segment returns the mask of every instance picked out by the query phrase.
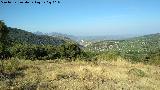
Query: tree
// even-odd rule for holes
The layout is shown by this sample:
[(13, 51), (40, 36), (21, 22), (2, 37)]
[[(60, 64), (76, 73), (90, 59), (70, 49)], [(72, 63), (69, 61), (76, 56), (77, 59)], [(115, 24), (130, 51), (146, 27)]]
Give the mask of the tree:
[(8, 35), (9, 31), (7, 27), (4, 22), (0, 20), (0, 52), (1, 66), (1, 73), (3, 73), (3, 59), (4, 59), (6, 54), (6, 50), (7, 44), (6, 45), (7, 39), (6, 40), (7, 36), (7, 33)]
[(6, 57), (4, 56), (7, 45), (7, 38), (6, 40), (7, 36), (7, 33), (8, 35), (9, 31), (7, 27), (3, 21), (0, 21), (0, 41), (1, 47), (0, 51), (1, 55), (0, 58), (3, 59)]

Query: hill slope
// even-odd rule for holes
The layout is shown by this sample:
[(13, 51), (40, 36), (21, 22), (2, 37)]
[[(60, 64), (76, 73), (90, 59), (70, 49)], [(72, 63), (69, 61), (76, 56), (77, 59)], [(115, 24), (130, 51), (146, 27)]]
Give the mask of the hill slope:
[(73, 41), (69, 39), (64, 39), (59, 37), (55, 37), (44, 35), (37, 35), (20, 29), (12, 28), (8, 28), (9, 30), (9, 32), (7, 40), (9, 43), (8, 45), (5, 43), (7, 47), (4, 52), (0, 53), (2, 55), (2, 59), (7, 58), (11, 58), (11, 57), (15, 58), (26, 59), (33, 59), (31, 60), (39, 59), (37, 60), (52, 59), (65, 58), (69, 59), (74, 58), (74, 59), (81, 56), (83, 53), (83, 52), (79, 46), (78, 44)]
[[(140, 63), (136, 64), (132, 64), (129, 62), (119, 59), (120, 60), (109, 62), (104, 61), (102, 62), (96, 62), (98, 63), (80, 61), (70, 62), (66, 62), (42, 61), (41, 61), (19, 60), (19, 64), (15, 67), (20, 67), (25, 72), (21, 74), (17, 74), (17, 75), (14, 80), (11, 80), (11, 86), (8, 85), (9, 80), (0, 80), (0, 89), (3, 90), (10, 87), (15, 90), (23, 89), (30, 90), (37, 90), (35, 89), (42, 90), (67, 90), (65, 89), (72, 90), (123, 90), (159, 90), (160, 88), (160, 67), (151, 65), (147, 65)], [(24, 70), (23, 67), (27, 67)], [(16, 71), (19, 72), (21, 71)]]
[(120, 43), (120, 45), (121, 49), (127, 51), (125, 50), (131, 51), (135, 51), (136, 50), (138, 52), (149, 52), (158, 50), (160, 47), (160, 34), (158, 33), (156, 34), (147, 35), (143, 36), (134, 38), (123, 41), (125, 42)]
[(135, 50), (140, 50), (144, 49), (143, 50), (151, 48), (149, 49), (155, 49), (160, 48), (160, 34), (158, 33), (156, 34), (146, 35), (144, 36), (133, 38), (128, 39), (124, 40), (107, 40), (94, 43), (93, 43), (90, 45), (86, 47), (86, 50), (92, 51), (96, 51), (100, 52), (102, 51), (117, 50), (130, 50), (128, 51)]
[[(90, 45), (85, 48), (85, 51), (94, 52), (100, 54), (106, 52), (104, 53), (114, 52), (118, 53), (120, 56), (133, 61), (138, 61), (138, 62), (140, 61), (149, 63), (149, 62), (151, 63), (160, 64), (160, 34), (158, 33), (156, 34), (147, 35), (143, 36), (134, 38), (132, 38), (125, 40), (108, 40), (94, 43)], [(102, 57), (104, 56), (99, 56)], [(111, 56), (110, 54), (109, 56)], [(105, 55), (106, 57), (106, 54)]]
[(65, 40), (57, 37), (53, 37), (45, 35), (37, 35), (30, 32), (25, 31), (20, 29), (12, 28), (9, 27), (9, 37), (12, 41), (20, 43), (24, 42), (25, 43), (33, 44), (42, 45), (59, 45), (65, 43)]

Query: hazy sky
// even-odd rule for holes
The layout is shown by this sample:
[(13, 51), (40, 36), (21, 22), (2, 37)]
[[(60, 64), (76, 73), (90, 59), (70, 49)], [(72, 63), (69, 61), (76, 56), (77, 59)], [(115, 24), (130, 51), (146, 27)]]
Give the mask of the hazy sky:
[[(134, 34), (143, 34), (156, 33), (160, 32), (160, 0), (58, 0), (62, 2), (59, 4), (51, 4), (53, 5), (45, 4), (39, 4), (41, 5), (29, 3), (31, 4), (2, 4), (0, 1), (0, 19), (5, 21), (8, 26), (22, 29), (33, 32), (40, 31), (45, 33), (46, 32), (57, 32), (69, 34), (74, 35), (105, 35)], [(26, 1), (24, 0), (8, 0), (11, 1)], [(47, 0), (36, 0), (39, 1), (47, 1)], [(3, 1), (7, 1), (5, 0), (0, 0)], [(48, 1), (52, 1), (53, 0), (49, 0)], [(27, 0), (30, 1), (32, 0)]]

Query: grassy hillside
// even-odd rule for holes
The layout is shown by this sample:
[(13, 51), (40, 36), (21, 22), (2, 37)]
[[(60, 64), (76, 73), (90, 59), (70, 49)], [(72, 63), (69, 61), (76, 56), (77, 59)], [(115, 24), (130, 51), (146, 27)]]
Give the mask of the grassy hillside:
[[(148, 65), (142, 64), (144, 63), (130, 64), (132, 63), (126, 61), (119, 58), (117, 61), (113, 61), (89, 62), (82, 61), (80, 60), (72, 62), (69, 62), (66, 60), (59, 61), (61, 60), (53, 61), (54, 60), (45, 61), (39, 61), (21, 60), (17, 60), (7, 61), (5, 62), (7, 67), (6, 67), (5, 71), (11, 73), (7, 75), (12, 75), (12, 77), (8, 77), (8, 79), (5, 79), (1, 78), (0, 83), (0, 89), (3, 90), (7, 89), (20, 90), (73, 90), (159, 90), (160, 88), (160, 67), (156, 66)], [(15, 65), (12, 65), (16, 63), (19, 63)], [(13, 66), (10, 68), (8, 67)], [(15, 61), (17, 62), (12, 62)]]

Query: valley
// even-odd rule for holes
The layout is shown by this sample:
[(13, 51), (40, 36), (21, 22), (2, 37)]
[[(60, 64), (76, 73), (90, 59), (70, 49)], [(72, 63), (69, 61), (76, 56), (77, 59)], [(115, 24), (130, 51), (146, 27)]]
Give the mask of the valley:
[(0, 22), (1, 28), (0, 35), (0, 90), (63, 90), (159, 90), (160, 88), (159, 83), (160, 85), (160, 33), (146, 35), (129, 38), (125, 39), (117, 40), (108, 40), (104, 38), (103, 40), (99, 39), (95, 40), (84, 39), (78, 40), (74, 40), (66, 36), (70, 35), (66, 35), (57, 33), (52, 33), (52, 35), (43, 34), (41, 33), (37, 34), (23, 30), (15, 28), (7, 27), (4, 22)]

